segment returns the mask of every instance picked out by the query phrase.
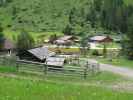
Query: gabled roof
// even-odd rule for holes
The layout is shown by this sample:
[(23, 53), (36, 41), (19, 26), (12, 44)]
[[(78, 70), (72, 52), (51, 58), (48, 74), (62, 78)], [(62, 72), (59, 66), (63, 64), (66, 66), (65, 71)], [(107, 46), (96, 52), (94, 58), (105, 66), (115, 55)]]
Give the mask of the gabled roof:
[(48, 57), (46, 60), (46, 64), (52, 66), (63, 66), (65, 61), (65, 58), (55, 57)]
[(97, 41), (102, 42), (106, 39), (108, 39), (112, 40), (112, 38), (108, 36), (93, 36), (95, 37), (91, 37), (90, 40), (93, 41)]
[(95, 37), (91, 37), (90, 39), (95, 41), (99, 41), (105, 39), (107, 37), (105, 36), (93, 36)]
[(56, 55), (54, 54), (56, 53), (49, 51), (47, 47), (40, 47), (38, 48), (37, 48), (29, 50), (27, 51), (29, 52), (39, 59), (42, 60), (43, 60), (48, 57)]
[(65, 41), (73, 39), (79, 39), (77, 37), (70, 35), (65, 35), (65, 36), (58, 38), (58, 40), (62, 40)]
[(70, 39), (74, 36), (66, 36), (68, 35), (61, 37), (57, 40), (64, 40), (65, 41)]

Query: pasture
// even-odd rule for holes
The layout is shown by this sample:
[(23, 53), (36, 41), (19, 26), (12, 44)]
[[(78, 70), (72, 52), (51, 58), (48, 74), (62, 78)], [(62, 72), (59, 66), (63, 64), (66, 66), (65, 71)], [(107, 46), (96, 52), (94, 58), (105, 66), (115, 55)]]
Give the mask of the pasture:
[[(46, 80), (40, 80), (40, 77), (36, 77), (36, 78), (32, 75), (28, 76), (31, 78), (27, 79), (23, 79), (20, 77), (23, 77), (19, 75), (18, 74), (16, 78), (11, 78), (9, 73), (9, 77), (5, 76), (7, 77), (0, 76), (0, 84), (1, 82), (0, 89), (0, 99), (3, 100), (45, 100), (43, 99), (48, 100), (108, 100), (132, 100), (133, 96), (132, 92), (128, 91), (121, 91), (116, 89), (116, 90), (112, 88), (109, 88), (109, 84), (107, 85), (106, 83), (106, 85), (102, 83), (98, 84), (98, 79), (100, 82), (100, 77), (97, 79), (93, 79), (93, 81), (90, 80), (86, 81), (81, 80), (81, 81), (82, 82), (78, 81), (77, 82), (69, 80), (65, 78), (59, 79), (61, 78), (57, 78)], [(108, 77), (113, 77), (111, 78), (105, 78), (108, 80), (113, 79), (113, 82), (118, 82), (115, 80), (120, 78), (114, 75), (105, 73), (102, 75), (107, 75), (103, 77), (101, 77), (101, 80), (105, 80), (103, 79), (108, 75)], [(7, 73), (6, 74), (7, 76)], [(27, 75), (26, 76), (27, 78)]]
[[(57, 34), (55, 35), (60, 36), (64, 34), (60, 32), (29, 32), (32, 37), (33, 35), (34, 40), (35, 38), (36, 43), (39, 38), (40, 40), (43, 39), (44, 39), (44, 40), (49, 38), (51, 34), (52, 35)], [(4, 32), (5, 37), (6, 37), (14, 41), (15, 43), (17, 39), (17, 36), (21, 33), (20, 29), (18, 32), (18, 30), (14, 31), (9, 29), (5, 29)]]
[[(131, 83), (132, 85), (132, 80), (131, 80), (109, 72), (101, 72), (98, 74), (89, 76), (85, 79), (79, 76), (71, 76), (67, 77), (56, 72), (52, 74), (47, 74), (34, 73), (24, 72), (18, 71), (16, 66), (15, 65), (15, 61), (13, 64), (13, 58), (12, 61), (8, 62), (10, 60), (6, 60), (6, 64), (5, 61), (1, 63), (0, 64), (0, 84), (1, 82), (0, 89), (0, 100), (50, 100), (98, 100), (132, 100), (133, 96), (132, 92), (133, 90), (130, 86)], [(21, 67), (35, 68), (39, 66), (33, 65), (24, 64), (26, 65), (21, 65)], [(126, 81), (127, 86), (123, 86), (123, 82), (125, 84)]]

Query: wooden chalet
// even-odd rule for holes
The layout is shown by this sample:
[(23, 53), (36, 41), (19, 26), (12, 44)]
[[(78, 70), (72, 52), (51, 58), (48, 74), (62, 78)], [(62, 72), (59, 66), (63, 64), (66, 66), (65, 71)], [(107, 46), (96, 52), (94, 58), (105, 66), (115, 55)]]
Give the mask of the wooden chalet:
[(76, 37), (74, 36), (70, 36), (64, 35), (66, 36), (61, 37), (54, 41), (55, 44), (60, 45), (72, 45), (74, 43), (79, 41), (80, 40)]
[(38, 47), (40, 48), (36, 48), (28, 50), (27, 55), (28, 57), (29, 55), (28, 59), (25, 60), (27, 60), (39, 62), (44, 63), (49, 66), (50, 66), (51, 69), (52, 67), (55, 68), (62, 68), (65, 62), (65, 58), (59, 57), (55, 57), (55, 53), (51, 51), (49, 51), (47, 47)]
[(53, 56), (56, 54), (54, 52), (50, 51), (49, 51), (47, 47), (38, 47), (40, 48), (36, 48), (28, 50), (26, 54), (28, 60), (37, 61), (41, 62), (45, 62), (46, 58), (49, 57)]
[(109, 43), (107, 42), (112, 42), (113, 40), (111, 37), (107, 36), (95, 36), (93, 37), (92, 37), (88, 40), (91, 42), (95, 42), (100, 43), (105, 42)]

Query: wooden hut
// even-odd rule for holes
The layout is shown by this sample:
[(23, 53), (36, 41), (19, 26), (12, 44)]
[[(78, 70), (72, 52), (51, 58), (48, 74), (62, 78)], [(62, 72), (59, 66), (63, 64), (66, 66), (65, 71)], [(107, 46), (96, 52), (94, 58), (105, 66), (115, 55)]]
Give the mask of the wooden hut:
[(38, 47), (40, 48), (36, 48), (28, 50), (27, 55), (28, 57), (29, 55), (28, 59), (31, 60), (35, 60), (43, 62), (45, 62), (46, 58), (49, 57), (53, 56), (56, 54), (54, 52), (50, 51), (49, 51), (47, 47)]
[(108, 42), (106, 43), (111, 42), (114, 40), (109, 36), (95, 36), (93, 37), (92, 37), (88, 40), (91, 42), (95, 42), (97, 43)]
[(79, 39), (77, 37), (73, 36), (69, 35), (71, 36), (64, 35), (66, 36), (61, 37), (54, 41), (55, 44), (60, 45), (72, 45), (74, 43), (79, 41)]

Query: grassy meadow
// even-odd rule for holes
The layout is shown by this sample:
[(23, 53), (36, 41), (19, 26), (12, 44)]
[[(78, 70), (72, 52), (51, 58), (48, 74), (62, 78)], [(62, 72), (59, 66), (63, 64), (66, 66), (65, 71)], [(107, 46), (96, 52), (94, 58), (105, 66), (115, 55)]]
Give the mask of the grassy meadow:
[[(57, 36), (61, 36), (64, 34), (60, 32), (29, 32), (32, 37), (33, 37), (36, 42), (39, 40), (43, 39), (43, 40), (47, 39), (52, 35), (56, 34)], [(4, 30), (4, 32), (5, 37), (6, 37), (10, 39), (14, 42), (18, 41), (17, 40), (17, 36), (22, 32), (20, 31), (15, 31), (8, 29)]]
[[(55, 74), (51, 74), (51, 73), (47, 75), (47, 79), (52, 80), (56, 82), (57, 81), (72, 82), (84, 82), (82, 81), (87, 82), (99, 82), (97, 81), (104, 83), (108, 83), (119, 82), (123, 80), (124, 78), (118, 75), (108, 72), (101, 72), (96, 75), (92, 76), (90, 76), (88, 75), (87, 79), (83, 80), (85, 79), (81, 76), (80, 78), (79, 75), (75, 76), (77, 75), (73, 76), (67, 76), (65, 77), (64, 75), (64, 77), (60, 75), (57, 74), (60, 72), (57, 72), (56, 76)], [(14, 74), (20, 76), (24, 76), (29, 77), (27, 76), (32, 77), (37, 76), (37, 78), (44, 78), (45, 76), (43, 72), (39, 72), (42, 73), (42, 74), (27, 73), (27, 72), (19, 70), (18, 72), (17, 69), (15, 66), (5, 66), (1, 65), (0, 68), (0, 73)], [(39, 66), (34, 66), (34, 67), (38, 67)], [(33, 67), (33, 65), (31, 66)]]
[(0, 100), (132, 100), (133, 96), (132, 92), (127, 92), (117, 91), (103, 87), (96, 86), (82, 85), (84, 84), (78, 85), (54, 82), (45, 81), (29, 80), (16, 79), (14, 78), (0, 77), (0, 84), (1, 82), (0, 89)]
[[(1, 64), (0, 69), (0, 100), (108, 100), (132, 100), (133, 96), (133, 95), (132, 91), (124, 90), (122, 89), (124, 88), (120, 86), (122, 85), (118, 85), (118, 88), (115, 88), (116, 84), (124, 83), (126, 82), (131, 85), (132, 81), (132, 80), (125, 79), (124, 77), (119, 76), (119, 75), (108, 72), (101, 72), (98, 74), (94, 76), (88, 76), (87, 79), (77, 76), (73, 76), (69, 77), (63, 76), (56, 74), (49, 74), (46, 76), (38, 74), (32, 74), (24, 72), (17, 72), (17, 70), (15, 66), (2, 66)], [(125, 87), (124, 87), (125, 90), (127, 88)]]

